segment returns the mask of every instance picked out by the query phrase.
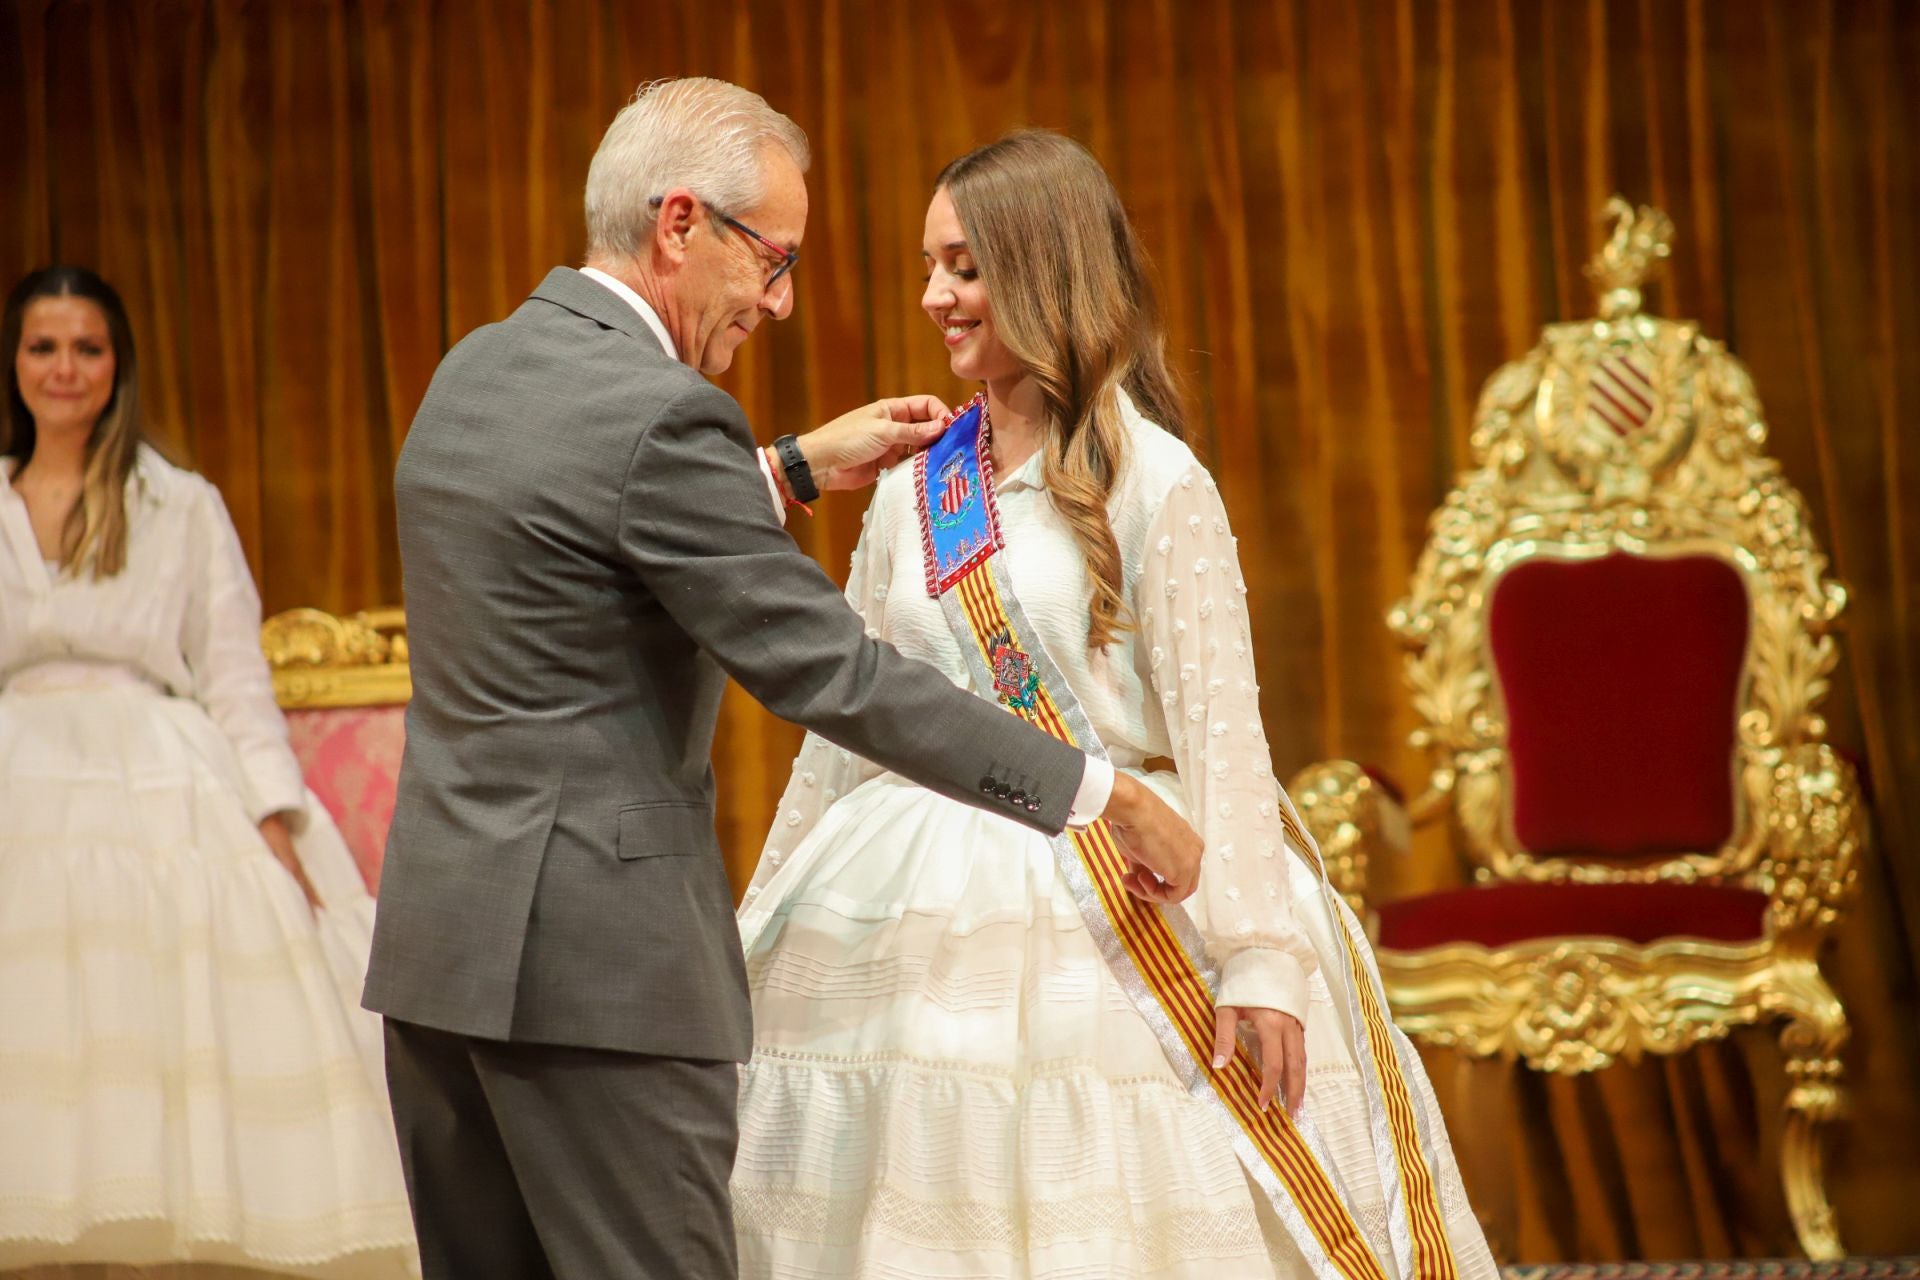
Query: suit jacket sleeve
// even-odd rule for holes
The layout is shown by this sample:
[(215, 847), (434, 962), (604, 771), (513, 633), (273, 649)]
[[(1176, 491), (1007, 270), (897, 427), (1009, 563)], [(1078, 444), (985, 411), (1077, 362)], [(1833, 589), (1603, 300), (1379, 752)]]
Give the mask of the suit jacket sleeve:
[[(794, 762), (787, 787), (783, 793), (741, 905), (748, 908), (786, 859), (807, 837), (834, 802), (883, 771), (863, 757), (838, 747), (816, 734), (808, 733)], [(891, 579), (890, 555), (886, 535), (874, 531), (878, 489), (863, 518), (863, 528), (852, 558), (845, 595), (848, 604), (861, 616), (870, 635), (884, 634), (886, 585)]]
[[(776, 714), (946, 796), (998, 812), (1053, 834), (1063, 829), (1086, 763), (1083, 754), (948, 682), (941, 674), (867, 635), (864, 624), (820, 567), (798, 549), (769, 509), (752, 436), (740, 407), (722, 391), (704, 383), (684, 391), (641, 433), (625, 475), (619, 515), (620, 551), (675, 621), (754, 697)], [(1039, 809), (1016, 808), (981, 785), (990, 780), (1038, 799)]]

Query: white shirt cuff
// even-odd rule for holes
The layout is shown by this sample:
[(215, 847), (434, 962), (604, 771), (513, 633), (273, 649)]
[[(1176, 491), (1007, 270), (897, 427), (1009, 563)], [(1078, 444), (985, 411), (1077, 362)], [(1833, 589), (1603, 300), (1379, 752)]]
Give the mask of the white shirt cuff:
[(786, 517), (786, 506), (773, 473), (770, 461), (764, 448), (756, 448), (755, 452), (775, 510), (776, 517), (784, 527)]
[(1304, 1026), (1309, 998), (1308, 976), (1299, 959), (1289, 953), (1273, 949), (1249, 948), (1228, 956), (1221, 965), (1221, 983), (1216, 1005), (1270, 1009), (1291, 1015)]
[(290, 825), (297, 834), (303, 827), (308, 794), (297, 762), (290, 750), (282, 747), (261, 747), (240, 754), (241, 774), (247, 785), (249, 814), (255, 825), (273, 813), (285, 813), (291, 816)]
[(1082, 779), (1070, 810), (1067, 824), (1069, 828), (1083, 828), (1089, 825), (1103, 813), (1111, 798), (1114, 782), (1114, 771), (1112, 763), (1089, 756), (1086, 760)]

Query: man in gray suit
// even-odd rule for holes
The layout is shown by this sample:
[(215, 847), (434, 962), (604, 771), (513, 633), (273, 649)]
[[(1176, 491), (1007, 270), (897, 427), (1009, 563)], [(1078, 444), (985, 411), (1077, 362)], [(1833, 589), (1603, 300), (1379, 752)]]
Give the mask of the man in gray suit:
[(589, 170), (589, 267), (554, 270), (508, 319), (467, 336), (442, 361), (403, 447), (395, 482), (415, 684), (364, 1003), (386, 1017), (389, 1087), (427, 1278), (729, 1277), (736, 1271), (727, 1186), (735, 1144), (736, 1063), (750, 1054), (750, 1011), (729, 886), (716, 840), (710, 747), (727, 674), (775, 712), (924, 785), (1049, 832), (1106, 813), (1135, 857), (1134, 891), (1167, 902), (1192, 891), (1200, 840), (1148, 791), (871, 639), (828, 578), (784, 533), (777, 495), (856, 485), (937, 431), (938, 404), (924, 397), (873, 405), (763, 454), (736, 402), (699, 376), (721, 372), (761, 319), (787, 316), (806, 211), (806, 137), (756, 95), (718, 81), (687, 80), (644, 89), (612, 124)]

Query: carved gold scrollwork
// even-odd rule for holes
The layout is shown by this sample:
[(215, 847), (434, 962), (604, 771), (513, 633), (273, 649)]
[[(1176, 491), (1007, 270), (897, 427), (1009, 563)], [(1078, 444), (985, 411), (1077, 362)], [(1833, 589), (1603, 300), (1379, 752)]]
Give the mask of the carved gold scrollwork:
[(262, 645), (270, 666), (279, 669), (300, 666), (364, 665), (389, 661), (390, 641), (362, 617), (341, 618), (316, 609), (304, 608), (279, 613), (262, 625)]
[(277, 700), (284, 709), (402, 704), (412, 695), (404, 614), (400, 609), (378, 609), (343, 617), (303, 607), (277, 614), (262, 623), (261, 645), (273, 674)]
[(1461, 1048), (1477, 1056), (1519, 1057), (1535, 1069), (1570, 1074), (1598, 1070), (1621, 1058), (1632, 1061), (1647, 1053), (1669, 1054), (1725, 1035), (1731, 1026), (1759, 1018), (1771, 953), (1765, 942), (1741, 945), (1675, 940), (1644, 947), (1610, 938), (1552, 938), (1494, 950), (1467, 943), (1412, 952), (1380, 952), (1379, 961), (1399, 1025), (1429, 1043)]
[(1807, 743), (1779, 752), (1770, 774), (1770, 802), (1766, 809), (1769, 831), (1761, 883), (1769, 891), (1771, 931), (1784, 949), (1809, 958), (1857, 885), (1857, 861), (1865, 840), (1865, 820), (1860, 805), (1860, 790), (1852, 769), (1824, 743)]
[(1292, 778), (1286, 787), (1318, 847), (1330, 882), (1358, 914), (1363, 914), (1370, 851), (1405, 852), (1408, 833), (1404, 811), (1361, 766), (1349, 761), (1330, 761), (1309, 766)]

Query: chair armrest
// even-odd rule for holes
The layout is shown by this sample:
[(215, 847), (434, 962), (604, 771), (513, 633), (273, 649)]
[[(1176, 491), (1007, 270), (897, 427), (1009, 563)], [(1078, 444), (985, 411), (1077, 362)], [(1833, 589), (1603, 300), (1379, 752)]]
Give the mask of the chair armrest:
[(1824, 742), (1802, 743), (1779, 752), (1765, 784), (1771, 793), (1766, 809), (1769, 830), (1761, 869), (1762, 885), (1770, 896), (1769, 921), (1776, 943), (1786, 949), (1803, 951), (1808, 959), (1857, 885), (1858, 864), (1867, 840), (1867, 826), (1860, 782), (1855, 768)]
[(1405, 854), (1410, 846), (1411, 824), (1408, 812), (1392, 789), (1356, 762), (1335, 759), (1310, 765), (1296, 773), (1287, 787), (1320, 851), (1330, 882), (1356, 912), (1364, 916), (1367, 872), (1374, 853)]

